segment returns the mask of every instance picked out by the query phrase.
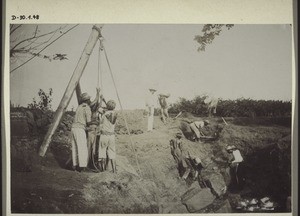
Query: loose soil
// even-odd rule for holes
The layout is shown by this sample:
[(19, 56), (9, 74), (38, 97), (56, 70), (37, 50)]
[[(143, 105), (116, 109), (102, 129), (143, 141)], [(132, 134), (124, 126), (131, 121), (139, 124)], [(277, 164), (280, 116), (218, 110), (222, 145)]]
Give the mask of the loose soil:
[[(123, 116), (119, 115), (119, 121), (116, 128), (117, 134), (117, 175), (108, 171), (100, 173), (90, 172), (79, 173), (70, 170), (70, 162), (66, 164), (71, 154), (70, 128), (72, 121), (72, 114), (66, 113), (44, 158), (38, 156), (37, 152), (48, 126), (47, 122), (39, 126), (42, 132), (37, 133), (38, 127), (24, 134), (12, 129), (11, 150), (11, 212), (16, 213), (189, 213), (186, 207), (181, 201), (181, 197), (191, 186), (194, 182), (186, 182), (180, 178), (176, 164), (170, 152), (169, 142), (182, 127), (183, 119), (198, 119), (190, 115), (183, 118), (170, 119), (165, 126), (157, 115), (155, 117), (154, 130), (146, 133), (147, 117), (142, 110), (126, 111), (125, 114), (131, 133), (130, 137), (127, 133)], [(235, 212), (235, 207), (240, 200), (246, 198), (261, 198), (267, 196), (273, 199), (278, 205), (277, 212), (286, 212), (285, 200), (291, 195), (291, 131), (286, 120), (231, 118), (226, 119), (228, 125), (224, 124), (221, 118), (208, 118), (213, 126), (221, 127), (219, 138), (212, 142), (196, 143), (183, 138), (184, 148), (194, 155), (202, 159), (207, 168), (217, 170), (221, 173), (228, 187), (227, 193), (217, 199), (210, 205), (197, 212), (216, 212), (220, 213)], [(243, 189), (236, 191), (230, 188), (230, 178), (226, 161), (228, 156), (224, 148), (229, 144), (234, 144), (239, 148), (245, 159), (244, 165), (242, 169), (245, 182)]]

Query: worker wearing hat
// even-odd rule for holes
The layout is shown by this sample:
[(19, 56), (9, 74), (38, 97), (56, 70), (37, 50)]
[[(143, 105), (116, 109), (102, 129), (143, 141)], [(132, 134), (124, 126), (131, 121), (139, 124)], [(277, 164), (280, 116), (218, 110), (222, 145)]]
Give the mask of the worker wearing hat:
[(149, 93), (147, 97), (146, 104), (148, 116), (148, 120), (147, 131), (151, 131), (153, 130), (154, 114), (154, 109), (157, 104), (157, 99), (155, 94), (156, 90), (157, 89), (151, 88), (149, 88)]
[(107, 169), (109, 163), (111, 163), (112, 169), (112, 170), (115, 174), (116, 170), (116, 164), (115, 160), (116, 156), (115, 135), (115, 127), (117, 119), (117, 116), (114, 110), (115, 110), (116, 104), (114, 100), (109, 100), (106, 104), (106, 111), (103, 110), (105, 109), (98, 110), (103, 113), (102, 114), (100, 118), (100, 139), (98, 157), (100, 170), (103, 171)]
[(195, 121), (191, 123), (190, 122), (190, 127), (194, 133), (195, 136), (197, 141), (200, 142), (200, 137), (204, 135), (203, 134), (201, 131), (202, 128), (210, 124), (209, 120), (205, 120), (201, 121)]
[(89, 105), (91, 103), (90, 98), (90, 96), (86, 93), (82, 93), (80, 99), (80, 104), (77, 109), (75, 115), (74, 120), (71, 131), (72, 133), (72, 152), (73, 166), (74, 170), (81, 171), (86, 169), (88, 162), (88, 150), (86, 133), (87, 127), (91, 121), (91, 109)]
[(170, 142), (171, 153), (174, 159), (177, 164), (177, 167), (180, 175), (182, 179), (186, 180), (191, 172), (192, 166), (190, 162), (188, 157), (188, 153), (182, 148), (182, 142), (181, 137), (182, 139), (182, 134), (181, 132), (178, 132), (175, 134), (175, 138), (171, 139)]
[(181, 159), (182, 144), (182, 140), (181, 140), (183, 135), (182, 134), (181, 132), (177, 132), (175, 135), (175, 139), (171, 139), (170, 142), (171, 153), (173, 157), (177, 164), (178, 163), (179, 163)]
[(233, 145), (230, 145), (226, 147), (227, 152), (232, 155), (232, 159), (230, 161), (229, 159), (230, 171), (232, 176), (236, 184), (239, 185), (240, 181), (238, 175), (238, 168), (240, 163), (244, 160), (240, 152), (237, 148), (237, 147)]

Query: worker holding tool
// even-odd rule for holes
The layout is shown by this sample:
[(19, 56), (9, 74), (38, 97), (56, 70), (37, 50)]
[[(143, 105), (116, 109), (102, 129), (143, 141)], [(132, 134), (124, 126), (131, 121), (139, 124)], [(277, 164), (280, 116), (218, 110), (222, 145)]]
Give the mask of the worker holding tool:
[(231, 179), (234, 179), (236, 186), (239, 186), (240, 182), (241, 183), (239, 178), (238, 175), (238, 168), (240, 163), (243, 162), (243, 158), (240, 152), (237, 148), (237, 147), (233, 145), (231, 146), (227, 146), (226, 149), (229, 154), (231, 154), (232, 158), (228, 161), (230, 168), (230, 172), (232, 177), (234, 177)]
[(184, 151), (183, 147), (182, 146), (182, 136), (183, 136), (181, 132), (177, 132), (175, 136), (175, 138), (171, 139), (170, 142), (171, 153), (174, 159), (177, 164), (177, 167), (180, 175), (183, 180), (187, 180), (191, 172), (194, 180), (198, 179), (199, 181), (200, 184), (202, 181), (201, 175), (199, 175), (199, 174), (203, 168), (203, 165), (201, 160), (197, 157), (192, 157), (189, 152)]
[(200, 138), (202, 137), (200, 136), (204, 136), (203, 132), (200, 130), (204, 127), (208, 125), (209, 125), (210, 122), (207, 120), (203, 120), (205, 121), (195, 121), (191, 123), (190, 122), (190, 127), (194, 133), (196, 141), (201, 142)]

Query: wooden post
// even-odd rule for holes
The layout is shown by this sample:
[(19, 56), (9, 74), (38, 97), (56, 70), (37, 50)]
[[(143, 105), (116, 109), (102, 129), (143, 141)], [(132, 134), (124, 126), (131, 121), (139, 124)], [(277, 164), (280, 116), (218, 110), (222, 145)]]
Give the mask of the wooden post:
[(94, 25), (90, 36), (81, 56), (75, 69), (66, 89), (64, 94), (58, 107), (55, 113), (54, 119), (49, 129), (39, 150), (39, 155), (43, 157), (44, 156), (51, 141), (51, 139), (57, 128), (66, 109), (78, 84), (81, 77), (86, 66), (93, 49), (96, 44), (98, 39), (101, 35), (101, 25)]
[(76, 87), (76, 93), (78, 104), (80, 104), (80, 97), (82, 92), (81, 91), (80, 83), (78, 82), (77, 86)]
[(223, 121), (227, 126), (228, 124), (223, 117), (221, 117)]

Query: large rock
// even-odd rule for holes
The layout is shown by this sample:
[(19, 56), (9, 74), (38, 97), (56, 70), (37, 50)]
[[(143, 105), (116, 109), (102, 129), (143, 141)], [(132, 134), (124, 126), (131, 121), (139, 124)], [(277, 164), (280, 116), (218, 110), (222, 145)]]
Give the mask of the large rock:
[(192, 213), (196, 212), (206, 207), (212, 203), (214, 201), (215, 197), (211, 192), (209, 188), (200, 189), (202, 188), (198, 187), (198, 188), (192, 187), (186, 193), (182, 195), (181, 200), (182, 202), (186, 207), (189, 212)]
[(226, 185), (224, 178), (220, 172), (213, 171), (208, 171), (204, 170), (201, 174), (208, 187), (212, 190), (212, 193), (218, 197), (219, 197), (226, 193), (227, 186)]

